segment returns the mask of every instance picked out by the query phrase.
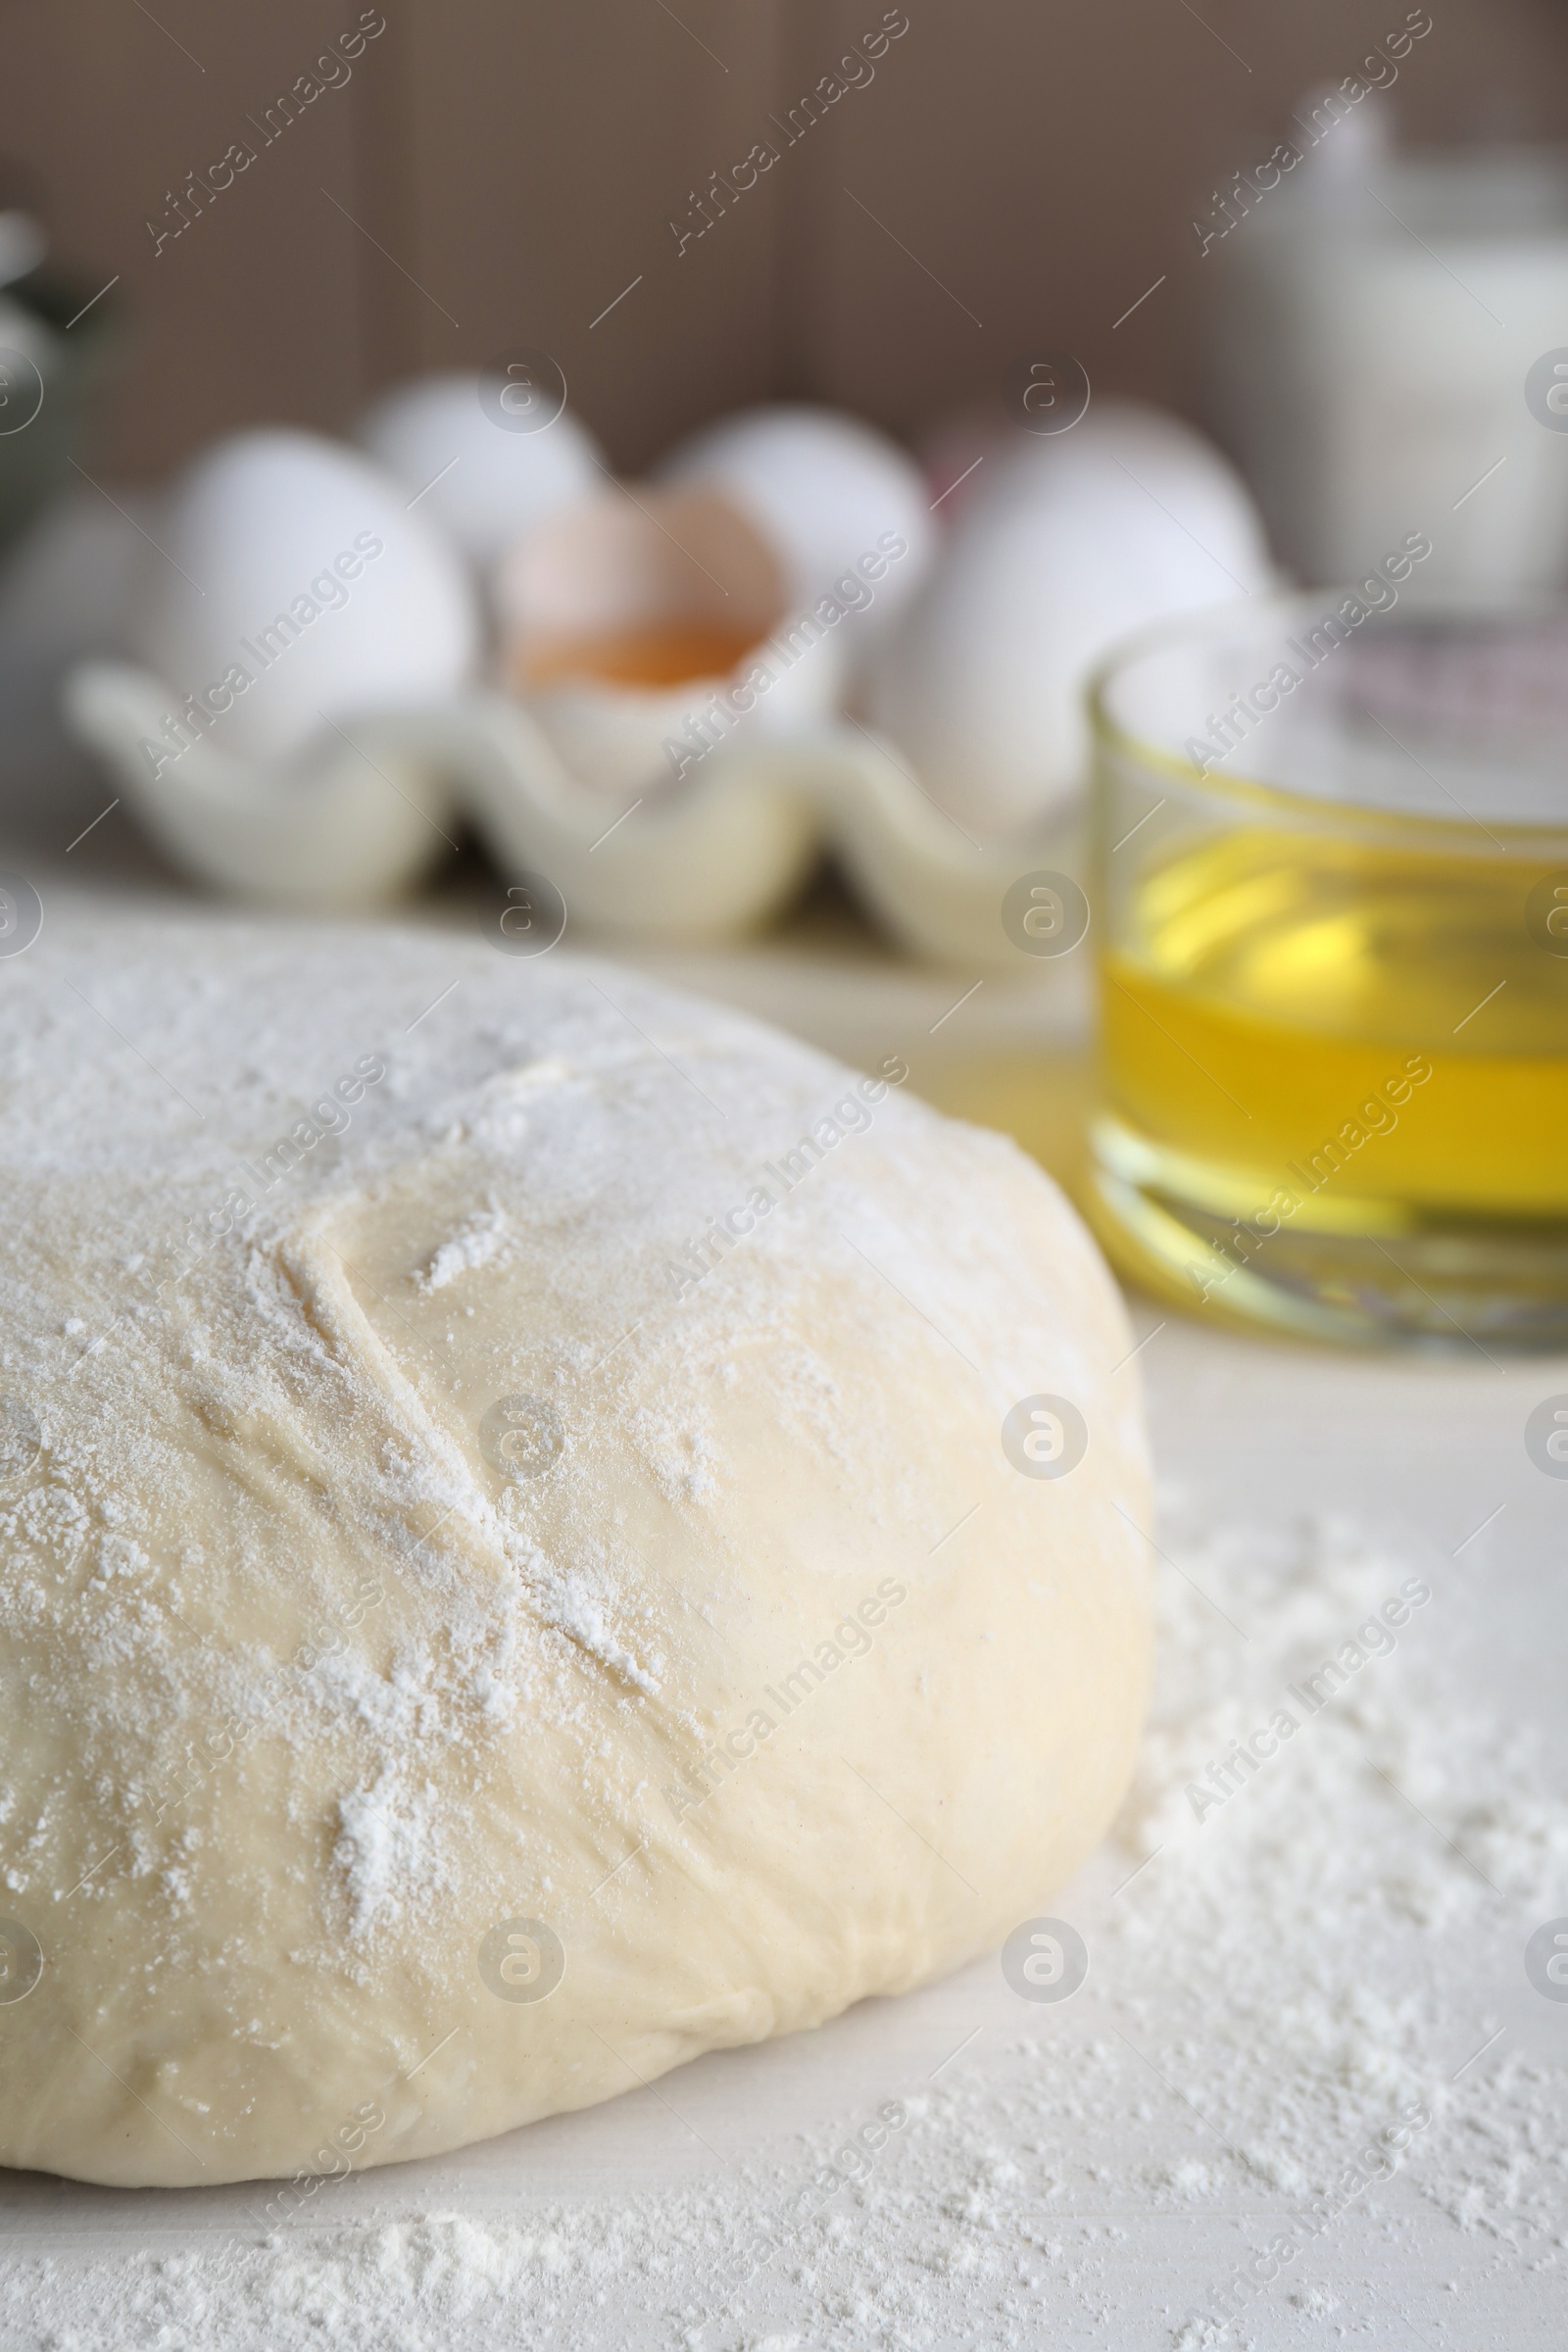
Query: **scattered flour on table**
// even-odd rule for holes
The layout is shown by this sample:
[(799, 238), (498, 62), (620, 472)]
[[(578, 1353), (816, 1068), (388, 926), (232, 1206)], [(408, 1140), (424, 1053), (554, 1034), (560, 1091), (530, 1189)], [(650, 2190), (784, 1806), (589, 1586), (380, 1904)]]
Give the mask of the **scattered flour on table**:
[[(1563, 2272), (1565, 2161), (1563, 2042), (1512, 2031), (1468, 2064), (1500, 2023), (1473, 1985), (1511, 1995), (1525, 1936), (1568, 1902), (1568, 1818), (1524, 1732), (1454, 1695), (1459, 1571), (1403, 1558), (1343, 1523), (1270, 1532), (1201, 1521), (1166, 1507), (1161, 1647), (1151, 1726), (1117, 1836), (1062, 1900), (1092, 1949), (1090, 1984), (1062, 2009), (1024, 2006), (986, 1964), (969, 1979), (980, 2034), (933, 2082), (924, 2064), (885, 2085), (909, 2119), (870, 2163), (830, 2192), (820, 2173), (867, 2108), (658, 2192), (498, 2206), (488, 2178), (466, 2210), (418, 2209), (395, 2170), (376, 2177), (374, 2218), (311, 2217), (271, 2230), (243, 2222), (174, 2254), (12, 2254), (0, 2267), (2, 2352), (570, 2352), (641, 2342), (712, 2352), (1082, 2343), (1121, 2347), (1419, 2341), (1462, 2352), (1510, 2340), (1492, 2324), (1471, 2330), (1456, 2278), (1502, 2294), (1524, 2274)], [(1413, 2100), (1431, 2114), (1393, 2181), (1352, 2202), (1316, 2246), (1223, 2336), (1205, 2318), (1214, 2288)], [(1405, 2318), (1367, 2280), (1369, 2232), (1431, 2291)], [(1284, 1708), (1297, 1728), (1254, 1773), (1222, 1762)], [(374, 1900), (379, 1853), (367, 1823), (344, 1817), (366, 1901)], [(1427, 1590), (1387, 1646), (1373, 1629), (1409, 1580)], [(1314, 1711), (1311, 1679), (1334, 1659), (1334, 1695)], [(757, 2269), (759, 2230), (778, 2249)], [(815, 2177), (809, 2219), (792, 2221)], [(1208, 2217), (1240, 2227), (1199, 2236)]]

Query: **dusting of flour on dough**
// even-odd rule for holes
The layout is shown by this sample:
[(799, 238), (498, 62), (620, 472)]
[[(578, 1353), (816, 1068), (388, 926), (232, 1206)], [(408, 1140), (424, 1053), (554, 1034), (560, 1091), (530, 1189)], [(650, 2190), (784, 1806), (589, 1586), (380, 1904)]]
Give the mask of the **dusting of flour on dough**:
[(362, 1936), (401, 1915), (407, 1886), (416, 1883), (434, 1891), (448, 1883), (441, 1813), (434, 1788), (408, 1789), (391, 1771), (382, 1774), (370, 1790), (356, 1789), (339, 1798), (337, 1806), (339, 1832), (333, 1847), (333, 1861), (342, 1875), (349, 1905), (351, 1935)]
[(465, 1273), (503, 1260), (509, 1239), (508, 1223), (502, 1210), (492, 1201), (481, 1211), (469, 1217), (457, 1232), (436, 1249), (427, 1266), (415, 1275), (416, 1287), (428, 1293), (443, 1290)]

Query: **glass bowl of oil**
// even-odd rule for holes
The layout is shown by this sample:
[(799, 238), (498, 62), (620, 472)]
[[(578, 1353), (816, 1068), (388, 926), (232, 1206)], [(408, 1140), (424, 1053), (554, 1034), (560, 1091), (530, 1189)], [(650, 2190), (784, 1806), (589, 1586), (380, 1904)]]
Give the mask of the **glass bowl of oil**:
[(1218, 1319), (1331, 1340), (1545, 1349), (1568, 1348), (1568, 607), (1489, 609), (1408, 599), (1409, 543), (1360, 589), (1261, 600), (1169, 625), (1111, 658), (1090, 690), (1096, 752), (1093, 899), (1101, 995), (1099, 1103), (1092, 1122), (1088, 1207), (1121, 1268), (1166, 1298)]

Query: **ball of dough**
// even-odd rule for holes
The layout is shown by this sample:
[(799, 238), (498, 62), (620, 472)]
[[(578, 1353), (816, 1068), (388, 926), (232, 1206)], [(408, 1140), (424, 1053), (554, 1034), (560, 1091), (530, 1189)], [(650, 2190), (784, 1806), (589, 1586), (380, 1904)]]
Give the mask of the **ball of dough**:
[(0, 2161), (118, 2184), (299, 2177), (268, 2211), (304, 2209), (320, 2175), (440, 2151), (629, 2089), (705, 2051), (793, 2031), (954, 1968), (1037, 1912), (1102, 1836), (1128, 1778), (1149, 1664), (1143, 1446), (1128, 1328), (1105, 1268), (1058, 1191), (1006, 1140), (947, 1121), (914, 1099), (897, 1047), (864, 1078), (753, 1022), (564, 952), (530, 959), (431, 931), (296, 929), (51, 903), (40, 940), (7, 966), (0, 1065), (9, 1207), (0, 1280)]

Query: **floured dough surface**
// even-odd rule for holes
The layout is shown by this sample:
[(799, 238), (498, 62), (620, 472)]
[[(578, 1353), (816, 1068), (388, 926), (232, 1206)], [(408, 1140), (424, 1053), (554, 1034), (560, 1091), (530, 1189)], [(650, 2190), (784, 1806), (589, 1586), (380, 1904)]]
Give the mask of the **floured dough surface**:
[[(941, 1119), (901, 1085), (900, 1039), (866, 1079), (756, 1024), (563, 952), (529, 960), (435, 932), (274, 926), (51, 902), (43, 937), (0, 972), (0, 2161), (122, 2184), (271, 2178), (429, 2154), (629, 2088), (703, 2051), (805, 2027), (990, 1949), (1040, 1908), (1101, 1836), (1129, 1775), (1149, 1663), (1142, 1443), (1129, 1337), (1110, 1279), (1060, 1194), (1007, 1142)], [(1022, 1473), (1002, 1443), (1008, 1414), (1045, 1396), (1081, 1414), (1086, 1449), (1065, 1476)]]

